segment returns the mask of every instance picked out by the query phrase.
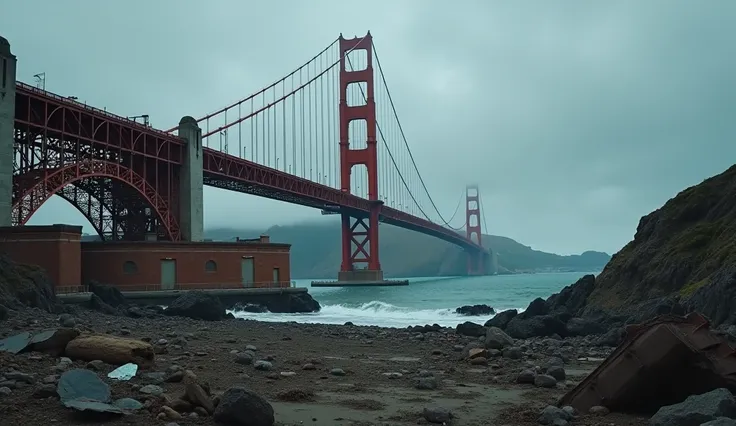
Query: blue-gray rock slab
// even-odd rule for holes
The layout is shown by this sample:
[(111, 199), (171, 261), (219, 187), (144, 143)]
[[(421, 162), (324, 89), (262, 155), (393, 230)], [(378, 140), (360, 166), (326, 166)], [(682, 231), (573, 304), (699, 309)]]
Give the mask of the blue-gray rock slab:
[(724, 388), (720, 388), (703, 394), (695, 395), (691, 395), (682, 402), (675, 404), (661, 407), (654, 416), (651, 417), (649, 422), (650, 426), (699, 426), (704, 423), (716, 420), (721, 417), (736, 419), (736, 400), (729, 390)]

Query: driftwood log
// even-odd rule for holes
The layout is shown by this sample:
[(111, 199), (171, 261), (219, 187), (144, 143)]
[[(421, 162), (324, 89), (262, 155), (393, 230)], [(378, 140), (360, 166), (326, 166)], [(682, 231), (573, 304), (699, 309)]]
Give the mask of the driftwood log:
[(148, 343), (140, 340), (130, 339), (104, 335), (80, 336), (67, 344), (65, 353), (68, 358), (87, 361), (100, 360), (106, 363), (114, 365), (122, 365), (128, 363), (134, 363), (139, 365), (139, 367), (145, 367), (151, 365), (154, 360), (154, 351), (152, 346)]

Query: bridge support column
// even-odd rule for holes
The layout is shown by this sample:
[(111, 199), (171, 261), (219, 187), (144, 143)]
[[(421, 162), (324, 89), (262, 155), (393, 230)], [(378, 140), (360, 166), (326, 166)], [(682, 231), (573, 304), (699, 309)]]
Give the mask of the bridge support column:
[(203, 165), (202, 132), (194, 118), (190, 116), (185, 116), (180, 121), (177, 134), (186, 141), (183, 162), (180, 172), (179, 191), (179, 219), (182, 241), (200, 241), (204, 240), (203, 219)]
[[(377, 121), (374, 94), (374, 73), (372, 61), (372, 38), (369, 32), (364, 38), (344, 39), (341, 35), (339, 40), (340, 54), (340, 70), (339, 74), (340, 96), (339, 112), (340, 130), (340, 168), (341, 188), (343, 192), (351, 193), (351, 172), (355, 165), (365, 165), (367, 172), (369, 209), (367, 217), (364, 212), (342, 211), (342, 260), (337, 283), (312, 283), (313, 286), (324, 285), (406, 285), (409, 281), (385, 281), (379, 258), (379, 223), (382, 205), (378, 195)], [(366, 148), (351, 148), (350, 131), (350, 123), (359, 120), (364, 121), (366, 126)], [(364, 85), (365, 104), (347, 105), (347, 94), (349, 85)], [(368, 62), (363, 70), (351, 70), (356, 64), (348, 62), (347, 55), (351, 52), (364, 52)]]
[(16, 58), (11, 52), (9, 42), (0, 35), (0, 226), (11, 226), (12, 197), (14, 150), (15, 99), (16, 83)]
[[(466, 235), (468, 239), (482, 245), (482, 235), (480, 209), (480, 199), (477, 185), (471, 185), (466, 188)], [(467, 251), (467, 275), (485, 275), (488, 261), (487, 253), (479, 251)]]

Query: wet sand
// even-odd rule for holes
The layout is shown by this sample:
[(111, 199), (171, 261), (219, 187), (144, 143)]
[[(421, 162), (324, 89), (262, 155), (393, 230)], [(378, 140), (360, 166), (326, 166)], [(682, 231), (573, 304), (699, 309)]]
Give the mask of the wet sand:
[[(192, 371), (209, 385), (215, 395), (236, 384), (243, 385), (267, 399), (273, 405), (277, 425), (357, 426), (429, 424), (421, 414), (426, 406), (440, 406), (450, 409), (454, 417), (451, 424), (459, 426), (503, 425), (535, 425), (540, 412), (596, 367), (594, 362), (577, 362), (578, 357), (602, 357), (611, 350), (592, 347), (584, 340), (533, 339), (515, 342), (523, 351), (522, 359), (509, 359), (498, 354), (476, 365), (462, 359), (461, 348), (476, 338), (457, 335), (453, 329), (422, 333), (402, 329), (229, 320), (214, 322), (168, 317), (137, 319), (104, 315), (96, 312), (79, 310), (74, 320), (76, 328), (86, 333), (102, 333), (151, 341), (157, 349), (155, 365), (127, 382), (116, 382), (105, 377), (116, 366), (102, 364), (96, 372), (112, 387), (113, 398), (130, 397), (146, 403), (146, 407), (135, 414), (106, 420), (105, 424), (163, 425), (172, 422), (181, 425), (215, 425), (212, 417), (181, 411), (181, 418), (157, 419), (163, 404), (182, 395), (184, 385), (146, 378), (145, 373), (171, 371), (179, 368)], [(73, 366), (59, 367), (60, 358), (34, 353), (0, 354), (0, 378), (10, 370), (33, 374), (30, 383), (17, 383), (8, 395), (0, 395), (0, 417), (2, 425), (76, 425), (84, 422), (54, 397), (44, 397), (38, 389), (68, 368), (90, 368), (86, 362), (76, 360)], [(549, 356), (565, 356), (567, 377), (551, 389), (516, 383), (517, 375), (526, 368), (544, 364)], [(58, 327), (58, 317), (36, 311), (20, 314), (0, 324), (2, 338), (21, 331), (34, 331)], [(645, 425), (647, 419), (611, 414), (602, 418), (582, 414), (572, 423), (578, 425)], [(235, 362), (236, 355), (249, 345), (255, 346), (255, 360), (267, 360), (272, 368), (266, 372)], [(144, 395), (140, 390), (146, 383), (162, 387), (163, 396)], [(417, 389), (419, 377), (435, 377), (436, 389)]]

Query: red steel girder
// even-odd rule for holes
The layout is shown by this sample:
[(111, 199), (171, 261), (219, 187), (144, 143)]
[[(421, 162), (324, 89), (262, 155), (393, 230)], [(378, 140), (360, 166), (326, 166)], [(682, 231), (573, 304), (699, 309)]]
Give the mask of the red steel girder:
[(16, 190), (17, 198), (13, 199), (12, 220), (14, 225), (24, 225), (33, 214), (46, 200), (66, 186), (83, 179), (104, 177), (121, 181), (137, 191), (157, 215), (164, 230), (164, 235), (169, 239), (175, 241), (180, 240), (180, 233), (178, 221), (164, 198), (158, 193), (154, 187), (134, 171), (119, 164), (93, 159), (86, 159), (77, 163), (54, 169), (35, 170), (21, 176), (13, 177), (17, 184)]
[[(208, 148), (203, 149), (203, 165), (206, 185), (288, 202), (321, 209), (328, 205), (338, 205), (356, 218), (369, 216), (372, 203), (360, 197), (252, 162)], [(467, 249), (477, 251), (486, 251), (481, 246), (470, 241), (464, 236), (456, 232), (429, 221), (383, 205), (379, 216), (382, 222), (430, 235)]]

